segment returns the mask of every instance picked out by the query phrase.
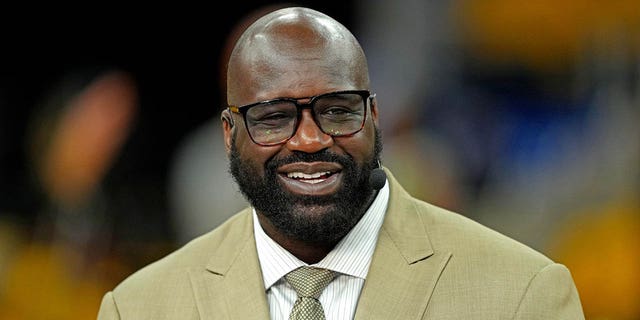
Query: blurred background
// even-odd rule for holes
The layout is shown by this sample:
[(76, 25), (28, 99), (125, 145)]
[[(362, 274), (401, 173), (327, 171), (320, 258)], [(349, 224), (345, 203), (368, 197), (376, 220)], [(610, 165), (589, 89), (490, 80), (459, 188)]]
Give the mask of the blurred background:
[[(361, 42), (368, 57), (373, 88), (379, 101), (384, 147), (383, 162), (415, 196), (467, 216), (527, 244), (569, 267), (578, 287), (587, 319), (640, 319), (640, 21), (640, 4), (637, 0), (441, 1), (407, 0), (350, 0), (337, 3), (316, 1), (289, 2), (322, 10), (348, 26)], [(9, 19), (2, 22), (0, 65), (0, 319), (95, 319), (102, 295), (129, 274), (218, 225), (246, 204), (228, 174), (218, 115), (224, 105), (224, 62), (233, 39), (259, 13), (286, 3), (265, 1), (243, 1), (224, 8), (168, 7), (139, 8), (116, 4), (98, 8), (12, 8), (4, 13)]]

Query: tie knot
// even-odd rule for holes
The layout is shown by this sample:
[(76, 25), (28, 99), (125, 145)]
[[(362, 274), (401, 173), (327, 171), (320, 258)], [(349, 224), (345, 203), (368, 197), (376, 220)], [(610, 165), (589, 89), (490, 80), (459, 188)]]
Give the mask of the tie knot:
[(311, 297), (317, 299), (326, 286), (333, 280), (336, 275), (336, 272), (326, 269), (311, 267), (301, 267), (292, 271), (285, 276), (286, 279), (300, 297)]

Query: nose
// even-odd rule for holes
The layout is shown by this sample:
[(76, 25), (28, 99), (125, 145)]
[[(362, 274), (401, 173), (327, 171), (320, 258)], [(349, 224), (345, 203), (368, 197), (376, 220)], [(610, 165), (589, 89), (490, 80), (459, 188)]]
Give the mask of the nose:
[(302, 113), (298, 127), (293, 137), (287, 141), (286, 145), (288, 149), (295, 151), (299, 151), (307, 153), (314, 153), (330, 147), (334, 142), (332, 137), (322, 131), (314, 121), (310, 110), (307, 109), (302, 111)]

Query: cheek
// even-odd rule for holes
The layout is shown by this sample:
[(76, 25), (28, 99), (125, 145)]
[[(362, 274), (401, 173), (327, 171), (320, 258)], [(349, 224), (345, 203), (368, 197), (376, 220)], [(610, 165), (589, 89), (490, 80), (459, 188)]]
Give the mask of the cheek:
[(263, 147), (254, 143), (246, 133), (238, 133), (236, 137), (235, 145), (241, 160), (255, 169), (254, 170), (262, 176), (264, 173), (265, 163), (277, 153), (279, 147)]
[(352, 137), (340, 138), (334, 138), (337, 144), (347, 153), (353, 157), (357, 164), (362, 164), (366, 161), (369, 161), (372, 156), (374, 151), (375, 131), (371, 122), (368, 122), (362, 130)]

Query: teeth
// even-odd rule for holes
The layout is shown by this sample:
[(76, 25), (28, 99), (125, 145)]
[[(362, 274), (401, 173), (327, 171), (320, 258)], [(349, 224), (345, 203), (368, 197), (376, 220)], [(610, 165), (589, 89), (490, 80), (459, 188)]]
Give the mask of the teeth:
[(311, 174), (307, 174), (300, 172), (293, 172), (287, 173), (287, 177), (297, 179), (317, 179), (325, 175), (327, 175), (331, 173), (332, 172), (326, 171), (324, 172), (319, 172)]

